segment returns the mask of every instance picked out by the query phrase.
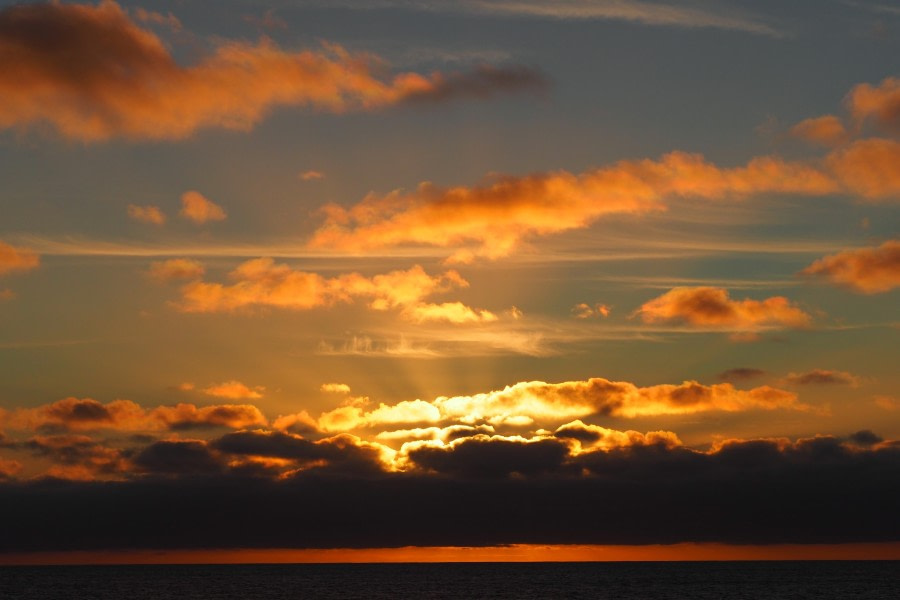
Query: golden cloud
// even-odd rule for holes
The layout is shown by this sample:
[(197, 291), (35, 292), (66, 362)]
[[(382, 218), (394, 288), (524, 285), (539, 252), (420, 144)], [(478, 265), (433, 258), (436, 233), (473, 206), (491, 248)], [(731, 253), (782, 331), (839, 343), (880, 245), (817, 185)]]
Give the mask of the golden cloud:
[(40, 264), (40, 260), (39, 255), (29, 250), (22, 248), (17, 248), (6, 243), (0, 242), (0, 275), (16, 272), (23, 272), (37, 268)]
[(324, 206), (325, 222), (309, 241), (310, 247), (357, 251), (411, 244), (451, 247), (475, 244), (475, 249), (461, 249), (451, 259), (464, 262), (477, 255), (495, 258), (507, 255), (526, 237), (549, 234), (586, 227), (601, 217), (614, 214), (639, 214), (667, 209), (666, 200), (674, 197), (713, 199), (741, 197), (768, 192), (819, 195), (840, 191), (840, 186), (833, 178), (816, 167), (801, 163), (790, 163), (774, 157), (757, 157), (743, 167), (721, 168), (707, 162), (699, 155), (673, 151), (658, 160), (622, 161), (611, 166), (590, 170), (578, 175), (562, 171), (520, 177), (496, 175), (473, 187), (441, 188), (425, 181), (412, 193), (396, 191), (384, 196), (370, 194), (354, 207), (346, 208), (332, 204)]
[(181, 195), (182, 208), (179, 214), (184, 218), (192, 221), (197, 224), (201, 224), (211, 221), (220, 221), (227, 218), (226, 212), (219, 206), (195, 190), (190, 190)]
[(233, 400), (246, 399), (258, 399), (263, 397), (261, 392), (265, 390), (261, 385), (251, 388), (239, 381), (233, 380), (209, 386), (203, 389), (203, 393), (210, 396)]
[(459, 303), (431, 304), (423, 302), (426, 297), (469, 285), (456, 271), (450, 270), (435, 276), (429, 276), (419, 264), (407, 270), (398, 270), (368, 278), (358, 273), (351, 273), (328, 279), (316, 273), (293, 270), (286, 264), (275, 264), (271, 258), (261, 258), (244, 262), (228, 275), (235, 283), (228, 285), (199, 281), (191, 282), (182, 288), (182, 301), (177, 307), (184, 312), (229, 312), (252, 307), (271, 307), (294, 310), (309, 310), (361, 298), (367, 300), (369, 308), (376, 310), (401, 309), (401, 315), (414, 321), (441, 320), (453, 323), (481, 322), (495, 320), (496, 316), (488, 311), (477, 311)]
[(800, 272), (804, 275), (820, 276), (840, 285), (846, 286), (861, 293), (872, 294), (886, 292), (900, 286), (900, 240), (889, 240), (879, 246), (848, 250), (819, 259)]
[(152, 205), (139, 205), (129, 204), (127, 209), (129, 217), (138, 221), (158, 225), (163, 225), (167, 220), (165, 215), (159, 207)]
[(659, 297), (645, 303), (634, 313), (647, 323), (677, 323), (695, 327), (705, 327), (743, 331), (755, 331), (768, 328), (805, 327), (811, 323), (811, 316), (794, 305), (786, 297), (776, 296), (760, 301), (751, 299), (733, 300), (725, 289), (710, 287), (677, 287)]
[(152, 263), (148, 272), (149, 276), (156, 281), (165, 282), (180, 280), (184, 280), (199, 279), (206, 272), (203, 264), (196, 260), (183, 258), (177, 258)]
[[(255, 43), (225, 40), (217, 42), (210, 53), (191, 66), (178, 65), (158, 36), (135, 23), (116, 2), (105, 0), (96, 5), (51, 3), (14, 5), (0, 10), (0, 63), (6, 66), (0, 74), (0, 128), (50, 126), (66, 138), (90, 142), (119, 137), (131, 139), (177, 139), (187, 137), (199, 129), (211, 127), (248, 131), (276, 106), (301, 106), (338, 113), (353, 110), (369, 110), (412, 100), (438, 99), (463, 95), (471, 97), (532, 88), (543, 83), (539, 74), (512, 69), (497, 69), (467, 74), (431, 74), (401, 73), (391, 76), (378, 57), (351, 53), (336, 45), (325, 45), (321, 51), (285, 51), (267, 37)], [(162, 23), (178, 29), (177, 18), (139, 10), (136, 17), (145, 22)]]

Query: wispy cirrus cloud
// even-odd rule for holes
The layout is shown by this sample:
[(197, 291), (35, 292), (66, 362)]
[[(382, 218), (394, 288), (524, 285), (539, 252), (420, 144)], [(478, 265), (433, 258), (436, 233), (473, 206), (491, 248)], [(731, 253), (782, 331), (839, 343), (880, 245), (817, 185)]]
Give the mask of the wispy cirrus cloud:
[[(481, 97), (542, 87), (541, 74), (524, 68), (489, 67), (469, 73), (388, 73), (383, 62), (373, 55), (353, 54), (334, 44), (316, 50), (286, 51), (266, 37), (255, 43), (230, 40), (214, 40), (211, 51), (189, 67), (178, 64), (157, 34), (140, 26), (113, 0), (96, 5), (51, 3), (14, 5), (0, 9), (0, 63), (11, 66), (0, 73), (0, 128), (24, 129), (48, 126), (65, 138), (92, 143), (118, 137), (134, 140), (181, 139), (207, 127), (247, 131), (278, 106), (298, 106), (337, 113), (355, 110), (372, 110), (415, 100), (441, 100), (459, 97)], [(140, 21), (177, 27), (175, 16), (140, 10), (135, 13)]]
[(0, 276), (7, 274), (32, 270), (38, 268), (40, 264), (40, 258), (38, 254), (32, 250), (20, 247), (16, 247), (0, 241)]
[(400, 8), (436, 12), (452, 12), (505, 17), (520, 17), (562, 20), (611, 20), (624, 21), (653, 26), (663, 26), (687, 28), (711, 28), (731, 30), (782, 38), (784, 33), (758, 16), (747, 14), (739, 14), (734, 10), (727, 11), (711, 3), (694, 3), (691, 7), (681, 4), (635, 0), (379, 0), (372, 2), (361, 0), (339, 0), (335, 2), (324, 2), (320, 0), (306, 0), (306, 4), (360, 8), (370, 10), (376, 8)]

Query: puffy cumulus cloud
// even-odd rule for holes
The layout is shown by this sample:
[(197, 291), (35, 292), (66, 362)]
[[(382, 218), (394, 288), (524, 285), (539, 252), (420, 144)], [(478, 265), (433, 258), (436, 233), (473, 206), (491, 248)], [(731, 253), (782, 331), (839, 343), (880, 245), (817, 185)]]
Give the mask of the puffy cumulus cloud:
[(197, 224), (201, 224), (211, 221), (221, 221), (226, 219), (227, 215), (223, 208), (207, 198), (199, 192), (194, 190), (190, 190), (181, 195), (182, 208), (179, 213), (182, 217), (191, 221)]
[(811, 325), (811, 316), (782, 296), (771, 297), (761, 301), (750, 299), (736, 300), (731, 298), (725, 289), (710, 287), (679, 287), (643, 304), (634, 314), (648, 324), (677, 323), (693, 327), (745, 331), (755, 331), (774, 328), (801, 328)]
[(852, 116), (859, 121), (870, 119), (886, 129), (900, 132), (900, 79), (893, 77), (887, 77), (877, 86), (866, 83), (855, 86), (847, 96), (846, 103)]
[(152, 205), (139, 205), (129, 204), (127, 208), (128, 215), (131, 219), (142, 222), (157, 225), (164, 225), (167, 219), (166, 216), (158, 206)]
[(856, 141), (829, 154), (825, 162), (841, 185), (845, 192), (871, 202), (900, 200), (900, 170), (896, 168), (900, 161), (900, 142), (879, 138), (871, 138)]
[(414, 322), (420, 323), (428, 321), (443, 321), (460, 324), (465, 323), (480, 323), (496, 321), (498, 318), (496, 314), (486, 310), (475, 310), (458, 301), (438, 304), (430, 303), (423, 303), (412, 305), (404, 310), (403, 314)]
[[(114, 1), (106, 0), (97, 5), (52, 3), (15, 5), (0, 9), (0, 63), (8, 66), (0, 75), (0, 128), (50, 126), (66, 138), (89, 142), (118, 137), (130, 139), (175, 139), (187, 137), (200, 128), (217, 127), (247, 131), (278, 106), (301, 106), (338, 113), (351, 110), (371, 110), (412, 100), (477, 97), (532, 88), (541, 78), (518, 69), (488, 69), (462, 75), (401, 73), (392, 75), (378, 57), (351, 53), (336, 45), (325, 45), (321, 50), (287, 51), (266, 37), (255, 43), (219, 39), (209, 53), (190, 66), (179, 65), (156, 34), (138, 25)], [(140, 21), (176, 25), (173, 19), (147, 11), (136, 13)]]
[[(257, 432), (206, 444), (193, 440), (155, 442), (135, 454), (138, 472), (170, 476), (136, 476), (120, 482), (35, 481), (4, 483), (0, 489), (4, 509), (17, 518), (4, 521), (0, 552), (149, 548), (331, 548), (399, 546), (472, 546), (510, 544), (668, 544), (680, 542), (718, 542), (735, 544), (892, 542), (900, 537), (896, 508), (900, 502), (900, 445), (887, 441), (866, 446), (826, 436), (799, 440), (729, 440), (704, 451), (663, 444), (635, 445), (573, 453), (574, 439), (467, 438), (447, 447), (420, 445), (409, 450), (417, 460), (406, 473), (380, 468), (376, 462), (362, 472), (352, 465), (330, 477), (316, 466), (278, 477), (248, 475), (246, 470), (229, 467), (230, 461), (252, 459), (253, 453), (298, 456), (295, 460), (307, 465), (314, 454), (335, 451), (284, 438), (260, 439)], [(355, 452), (352, 438), (342, 436), (349, 455)]]
[(224, 435), (211, 443), (211, 447), (221, 452), (232, 455), (285, 459), (289, 462), (282, 463), (282, 476), (294, 474), (310, 469), (348, 474), (361, 474), (381, 472), (390, 469), (395, 453), (392, 449), (377, 443), (367, 442), (356, 436), (345, 434), (313, 441), (289, 433), (265, 431), (244, 431)]
[(357, 252), (368, 249), (417, 244), (445, 247), (474, 246), (459, 250), (452, 259), (466, 261), (477, 255), (495, 258), (509, 254), (524, 238), (586, 227), (603, 216), (615, 214), (639, 214), (666, 209), (666, 199), (677, 197), (712, 199), (739, 197), (768, 192), (820, 195), (837, 191), (841, 188), (832, 178), (815, 167), (800, 163), (789, 163), (774, 157), (759, 157), (742, 167), (721, 168), (707, 162), (699, 155), (673, 151), (657, 161), (647, 160), (624, 161), (578, 174), (561, 171), (523, 176), (494, 176), (477, 185), (442, 188), (426, 182), (409, 194), (398, 190), (383, 196), (371, 194), (350, 209), (331, 204), (324, 207), (325, 222), (310, 240), (309, 246)]
[(372, 427), (405, 423), (431, 423), (438, 422), (442, 417), (440, 410), (432, 404), (418, 399), (411, 401), (402, 401), (393, 405), (389, 405), (382, 403), (376, 408), (370, 411), (364, 409), (365, 399), (354, 399), (353, 403), (342, 406), (322, 414), (316, 423), (320, 430), (328, 432), (337, 431), (346, 431), (362, 427)]
[(841, 385), (856, 386), (860, 385), (860, 378), (848, 372), (822, 369), (815, 369), (810, 371), (802, 373), (791, 373), (784, 377), (782, 381), (786, 384), (791, 385)]
[(871, 446), (884, 441), (884, 439), (870, 430), (859, 430), (849, 436), (849, 441), (859, 446)]
[(576, 318), (581, 319), (587, 319), (596, 317), (600, 317), (604, 318), (608, 317), (611, 312), (611, 307), (605, 304), (599, 303), (592, 305), (585, 303), (578, 303), (571, 310), (572, 315)]
[(132, 458), (132, 468), (139, 472), (169, 475), (207, 475), (221, 473), (224, 469), (223, 463), (210, 449), (205, 441), (199, 440), (162, 440), (153, 443), (144, 448)]
[(191, 280), (201, 278), (205, 272), (205, 268), (201, 262), (192, 259), (182, 258), (176, 258), (163, 261), (152, 262), (147, 274), (153, 279), (160, 282), (168, 282), (178, 280)]
[(346, 384), (340, 383), (325, 383), (320, 386), (320, 389), (322, 392), (339, 394), (349, 394), (351, 390), (350, 386)]
[(564, 472), (564, 466), (569, 456), (570, 448), (564, 441), (549, 438), (529, 439), (478, 435), (457, 440), (445, 445), (407, 443), (403, 451), (408, 465), (412, 468), (460, 478), (493, 478), (513, 476), (533, 476), (543, 474)]
[(54, 462), (47, 472), (49, 476), (66, 479), (89, 479), (118, 477), (129, 468), (128, 461), (121, 450), (105, 446), (84, 435), (64, 434), (66, 435), (35, 436), (18, 445), (36, 455)]
[(846, 286), (861, 293), (872, 294), (886, 292), (900, 286), (900, 240), (889, 240), (878, 246), (848, 250), (819, 259), (800, 272), (804, 275), (820, 276), (840, 285)]
[[(344, 405), (324, 413), (315, 422), (315, 428), (322, 431), (348, 431), (360, 428), (382, 428), (381, 439), (446, 439), (454, 430), (445, 427), (460, 425), (496, 427), (526, 427), (535, 424), (556, 424), (595, 414), (629, 418), (659, 415), (687, 414), (710, 411), (733, 412), (760, 409), (768, 410), (783, 409), (808, 410), (808, 406), (797, 402), (797, 394), (767, 386), (742, 391), (727, 382), (708, 386), (691, 381), (676, 385), (667, 384), (641, 387), (629, 382), (614, 382), (599, 377), (587, 380), (552, 383), (538, 381), (522, 382), (494, 391), (465, 396), (439, 397), (430, 402), (421, 400), (403, 401), (393, 405), (380, 404), (377, 408), (366, 410), (366, 399), (352, 399)], [(399, 424), (433, 425), (429, 427), (395, 430), (384, 427)]]
[(806, 119), (793, 126), (788, 133), (793, 136), (815, 144), (827, 146), (833, 146), (838, 145), (847, 140), (848, 133), (841, 120), (832, 114), (819, 117)]
[(578, 440), (582, 447), (598, 448), (604, 450), (634, 446), (661, 445), (667, 448), (672, 448), (683, 445), (681, 441), (675, 433), (668, 431), (656, 431), (643, 434), (634, 430), (620, 431), (583, 423), (580, 419), (565, 424), (556, 429), (554, 436), (558, 438)]
[(258, 399), (263, 397), (262, 392), (265, 391), (265, 387), (259, 386), (252, 388), (241, 382), (236, 380), (231, 380), (219, 384), (215, 384), (207, 387), (202, 390), (204, 394), (215, 397), (234, 400), (245, 399)]
[(709, 386), (690, 381), (677, 385), (665, 384), (640, 388), (631, 382), (614, 382), (599, 377), (583, 381), (573, 381), (553, 384), (537, 381), (517, 383), (502, 390), (468, 396), (440, 397), (433, 401), (444, 417), (470, 423), (521, 416), (528, 417), (536, 421), (551, 421), (582, 417), (592, 414), (602, 414), (627, 418), (656, 415), (685, 414), (716, 410), (732, 412), (755, 409), (769, 410), (782, 408), (807, 409), (798, 402), (795, 394), (767, 386), (740, 391), (727, 382)]
[(393, 430), (380, 432), (376, 435), (376, 439), (388, 441), (437, 440), (444, 442), (450, 442), (457, 439), (482, 434), (489, 435), (495, 433), (494, 427), (486, 424), (476, 426), (462, 425), (453, 425), (445, 427), (429, 427)]
[(40, 264), (40, 260), (39, 255), (27, 249), (15, 247), (0, 241), (0, 275), (11, 273), (28, 271), (37, 268)]
[(326, 278), (316, 273), (295, 270), (284, 264), (277, 264), (270, 258), (260, 258), (244, 262), (228, 275), (234, 283), (229, 285), (199, 281), (192, 282), (182, 288), (182, 301), (177, 307), (184, 312), (229, 312), (252, 307), (271, 307), (293, 310), (306, 310), (352, 301), (358, 298), (365, 299), (372, 310), (401, 309), (401, 316), (418, 322), (439, 320), (455, 323), (483, 322), (497, 319), (490, 311), (472, 309), (460, 303), (430, 304), (422, 301), (429, 296), (446, 292), (454, 288), (467, 287), (468, 283), (454, 269), (435, 276), (428, 275), (421, 266), (379, 274), (369, 278), (357, 273), (344, 274), (333, 278)]
[(180, 403), (173, 406), (160, 406), (148, 410), (129, 400), (115, 400), (105, 404), (93, 399), (69, 397), (53, 403), (33, 408), (19, 408), (0, 414), (0, 423), (10, 429), (25, 430), (52, 430), (83, 431), (105, 429), (133, 431), (171, 429), (182, 429), (217, 426), (235, 428), (267, 425), (267, 420), (254, 405), (218, 405), (199, 407), (192, 404)]

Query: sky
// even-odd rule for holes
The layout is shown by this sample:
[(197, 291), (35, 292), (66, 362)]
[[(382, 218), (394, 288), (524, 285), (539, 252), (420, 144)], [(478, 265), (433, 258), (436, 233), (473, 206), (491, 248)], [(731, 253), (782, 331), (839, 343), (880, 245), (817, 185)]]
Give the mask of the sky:
[(704, 544), (797, 556), (801, 547), (867, 548), (900, 542), (900, 353), (900, 7), (889, 1), (667, 2), (628, 0), (311, 0), (195, 2), (14, 3), (0, 0), (0, 476), (0, 511), (19, 516), (0, 540), (0, 560), (19, 560), (23, 553), (87, 553), (159, 551), (216, 553), (369, 549), (527, 548), (669, 548), (668, 559)]

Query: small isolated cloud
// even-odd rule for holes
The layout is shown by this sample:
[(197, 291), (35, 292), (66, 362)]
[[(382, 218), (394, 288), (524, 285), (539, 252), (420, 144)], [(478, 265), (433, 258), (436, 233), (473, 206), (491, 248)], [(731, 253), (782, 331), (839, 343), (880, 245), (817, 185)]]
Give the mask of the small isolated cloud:
[(241, 382), (235, 380), (231, 380), (218, 384), (212, 385), (203, 389), (203, 393), (210, 396), (232, 400), (249, 399), (257, 399), (262, 398), (262, 393), (266, 388), (262, 386), (258, 386), (251, 388)]
[(302, 180), (307, 181), (320, 180), (325, 178), (325, 174), (319, 171), (313, 170), (310, 170), (302, 172), (297, 176)]
[(611, 312), (611, 307), (605, 304), (597, 303), (593, 305), (585, 303), (579, 303), (572, 308), (571, 312), (574, 317), (580, 319), (586, 319), (598, 317), (607, 318)]
[(840, 144), (847, 140), (848, 134), (841, 120), (837, 117), (833, 115), (826, 115), (821, 117), (806, 119), (791, 128), (789, 132), (791, 136), (804, 140), (811, 143), (827, 146), (835, 146)]
[(900, 240), (889, 240), (879, 246), (848, 250), (819, 259), (801, 271), (802, 275), (823, 277), (832, 282), (862, 293), (871, 294), (886, 292), (900, 286)]
[(24, 248), (18, 248), (0, 241), (0, 275), (18, 272), (23, 272), (35, 269), (40, 265), (40, 260), (39, 255), (32, 251)]
[(350, 386), (346, 384), (340, 383), (325, 383), (321, 385), (320, 389), (322, 392), (340, 394), (349, 394), (351, 390)]
[(159, 207), (152, 205), (139, 205), (129, 204), (127, 209), (129, 217), (135, 220), (146, 223), (157, 225), (163, 225), (167, 219), (165, 215)]
[(195, 190), (190, 190), (181, 195), (182, 208), (179, 214), (184, 218), (192, 221), (197, 224), (201, 224), (211, 221), (218, 221), (225, 220), (227, 216), (226, 212), (219, 206)]
[(756, 368), (739, 367), (726, 370), (718, 374), (717, 378), (722, 381), (743, 381), (758, 378), (765, 375), (766, 371)]
[(884, 129), (895, 132), (900, 132), (900, 78), (894, 77), (887, 77), (877, 86), (866, 83), (855, 86), (848, 95), (846, 100), (847, 106), (853, 118), (859, 122), (870, 120)]
[(438, 304), (428, 303), (415, 304), (405, 309), (402, 314), (410, 320), (417, 323), (432, 321), (440, 322), (442, 321), (456, 324), (471, 323), (484, 323), (498, 320), (498, 316), (488, 310), (475, 310), (458, 301)]
[(682, 324), (690, 327), (719, 329), (751, 332), (772, 328), (800, 328), (808, 326), (811, 321), (810, 315), (794, 305), (785, 297), (777, 296), (760, 301), (751, 299), (736, 300), (731, 298), (725, 289), (710, 287), (679, 287), (643, 304), (635, 313), (646, 323), (652, 324), (667, 323)]
[(201, 278), (205, 272), (203, 264), (195, 260), (183, 258), (177, 258), (151, 263), (148, 275), (153, 279), (160, 282), (167, 282), (179, 280), (193, 280)]
[(791, 373), (782, 379), (784, 383), (790, 385), (839, 385), (858, 386), (860, 383), (860, 378), (850, 373), (841, 371), (819, 369), (815, 369), (810, 371), (802, 373)]

